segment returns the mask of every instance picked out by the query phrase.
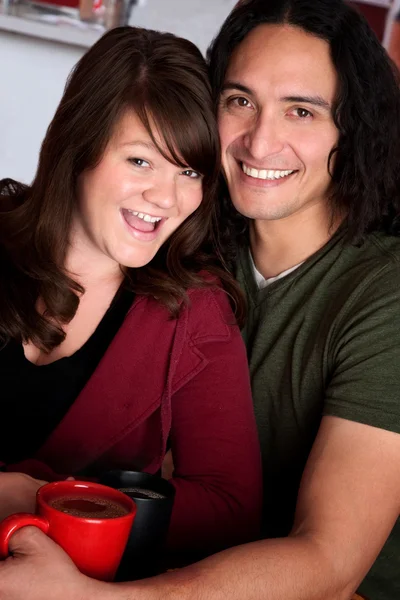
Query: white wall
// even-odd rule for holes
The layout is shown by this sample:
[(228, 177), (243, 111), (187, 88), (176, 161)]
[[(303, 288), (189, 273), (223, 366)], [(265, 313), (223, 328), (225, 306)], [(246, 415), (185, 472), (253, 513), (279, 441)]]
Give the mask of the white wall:
[(42, 41), (0, 31), (0, 178), (9, 177), (26, 182), (31, 180), (35, 172), (40, 145), (61, 96), (65, 82), (69, 72), (82, 53), (80, 49)]
[(238, 0), (148, 0), (144, 7), (139, 6), (133, 11), (131, 24), (171, 32), (191, 40), (205, 53), (209, 43), (232, 8)]
[[(30, 182), (35, 172), (41, 142), (61, 96), (68, 73), (85, 50), (74, 47), (38, 40), (0, 31), (0, 177), (11, 177), (26, 182)], [(204, 52), (225, 18), (237, 0), (147, 0), (147, 4), (142, 7), (138, 6), (133, 10), (131, 24), (172, 32), (190, 39)]]

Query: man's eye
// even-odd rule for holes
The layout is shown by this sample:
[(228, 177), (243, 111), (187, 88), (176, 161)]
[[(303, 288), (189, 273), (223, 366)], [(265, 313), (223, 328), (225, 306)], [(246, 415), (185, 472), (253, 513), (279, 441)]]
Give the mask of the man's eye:
[(242, 108), (247, 108), (252, 107), (251, 103), (247, 98), (243, 97), (231, 97), (233, 98), (229, 98), (227, 102), (229, 105), (233, 105)]
[(309, 110), (302, 108), (296, 108), (294, 111), (295, 115), (301, 118), (303, 118), (312, 117), (313, 115)]
[(185, 176), (193, 179), (197, 179), (201, 178), (201, 174), (195, 171), (190, 169), (186, 169), (181, 173)]
[(146, 167), (150, 166), (148, 162), (143, 159), (139, 158), (128, 158), (129, 162), (139, 167)]

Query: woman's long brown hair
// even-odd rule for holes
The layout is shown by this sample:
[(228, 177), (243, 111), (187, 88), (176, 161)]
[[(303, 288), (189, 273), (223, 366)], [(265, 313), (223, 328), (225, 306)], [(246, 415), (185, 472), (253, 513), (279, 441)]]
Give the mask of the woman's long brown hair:
[[(223, 255), (219, 240), (216, 196), (220, 159), (219, 141), (206, 65), (199, 51), (191, 42), (168, 34), (131, 27), (121, 27), (106, 33), (79, 61), (70, 76), (63, 96), (42, 145), (37, 173), (30, 187), (11, 180), (0, 181), (0, 339), (4, 344), (9, 340), (30, 341), (45, 351), (49, 351), (62, 342), (65, 336), (62, 326), (74, 317), (83, 289), (64, 269), (73, 212), (76, 201), (77, 179), (82, 172), (96, 166), (102, 157), (108, 142), (124, 111), (131, 109), (137, 113), (155, 142), (155, 128), (168, 149), (169, 158), (181, 166), (189, 166), (203, 175), (203, 200), (200, 206), (173, 234), (149, 264), (141, 268), (125, 270), (127, 279), (136, 293), (153, 296), (166, 305), (175, 318), (178, 314), (180, 305), (187, 300), (186, 290), (211, 283), (204, 280), (202, 272), (207, 271), (215, 281), (219, 280), (229, 295), (238, 321), (242, 320), (244, 312), (242, 295), (235, 282), (224, 267)], [(38, 298), (46, 308), (43, 314), (37, 310)]]

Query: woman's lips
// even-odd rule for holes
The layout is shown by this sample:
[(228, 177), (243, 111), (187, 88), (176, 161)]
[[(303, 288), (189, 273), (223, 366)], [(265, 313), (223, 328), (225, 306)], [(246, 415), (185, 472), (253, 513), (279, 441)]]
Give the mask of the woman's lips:
[(122, 211), (125, 221), (132, 227), (137, 230), (145, 233), (154, 231), (156, 223), (148, 222), (133, 214), (130, 210), (126, 209), (122, 209)]
[(164, 218), (156, 223), (148, 222), (132, 214), (132, 212), (127, 209), (121, 209), (121, 214), (125, 225), (132, 236), (141, 241), (153, 241), (158, 235), (161, 227), (165, 220)]

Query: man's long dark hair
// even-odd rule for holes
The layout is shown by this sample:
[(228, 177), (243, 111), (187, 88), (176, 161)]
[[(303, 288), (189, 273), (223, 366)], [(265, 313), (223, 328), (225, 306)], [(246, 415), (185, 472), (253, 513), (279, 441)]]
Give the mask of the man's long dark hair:
[[(11, 339), (31, 342), (45, 351), (49, 351), (64, 340), (65, 334), (62, 326), (73, 318), (79, 303), (79, 296), (84, 290), (64, 269), (73, 212), (77, 202), (77, 182), (79, 175), (99, 163), (115, 128), (126, 110), (133, 110), (141, 119), (156, 145), (155, 133), (159, 132), (173, 161), (183, 167), (189, 166), (203, 175), (203, 200), (200, 206), (173, 234), (149, 264), (141, 268), (127, 270), (126, 275), (136, 293), (156, 297), (168, 307), (172, 315), (176, 316), (189, 288), (206, 284), (200, 271), (207, 270), (213, 280), (218, 277), (231, 297), (239, 321), (243, 316), (243, 300), (237, 284), (223, 268), (223, 260), (218, 241), (218, 227), (216, 209), (216, 196), (220, 159), (219, 140), (206, 64), (198, 49), (190, 42), (172, 35), (137, 28), (121, 27), (108, 32), (82, 57), (71, 74), (62, 99), (42, 145), (37, 173), (31, 186), (26, 186), (10, 180), (0, 181), (0, 345)], [(44, 314), (37, 310), (38, 299), (45, 308)], [(150, 123), (158, 129), (154, 132)]]
[[(348, 239), (352, 243), (360, 240), (370, 231), (383, 230), (397, 234), (399, 229), (398, 218), (400, 210), (400, 99), (399, 74), (364, 17), (342, 0), (242, 0), (228, 17), (208, 51), (209, 68), (215, 103), (218, 102), (231, 55), (236, 48), (253, 29), (262, 24), (285, 24), (300, 28), (306, 32), (326, 41), (330, 45), (331, 57), (339, 78), (339, 89), (334, 108), (333, 117), (339, 132), (339, 142), (329, 158), (332, 180), (331, 193), (332, 209), (346, 210)], [(246, 231), (246, 223), (231, 207), (225, 196), (221, 210), (240, 232)]]

